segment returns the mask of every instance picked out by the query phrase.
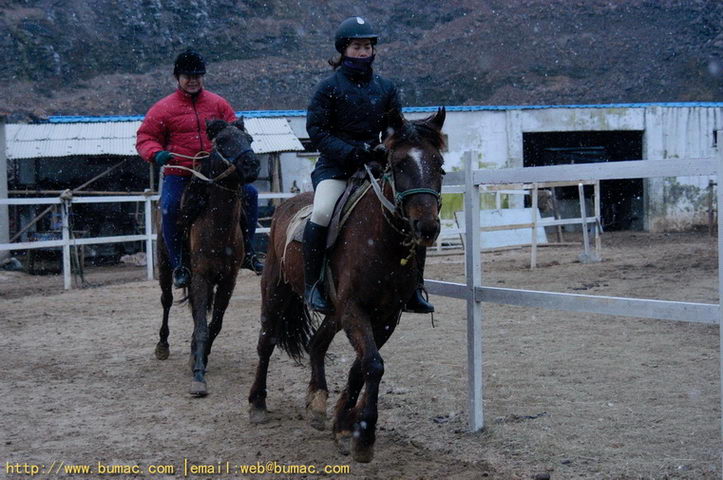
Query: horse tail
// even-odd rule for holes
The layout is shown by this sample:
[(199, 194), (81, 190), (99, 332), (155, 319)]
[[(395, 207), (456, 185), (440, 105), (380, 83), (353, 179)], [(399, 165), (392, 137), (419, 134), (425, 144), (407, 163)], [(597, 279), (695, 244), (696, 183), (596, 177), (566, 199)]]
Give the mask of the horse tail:
[(315, 331), (312, 317), (302, 300), (297, 296), (292, 294), (287, 297), (285, 301), (277, 330), (277, 343), (281, 349), (285, 351), (297, 364), (301, 364), (302, 357), (309, 352), (309, 342)]
[(207, 314), (211, 312), (212, 311), (214, 302), (216, 289), (212, 286), (208, 289), (207, 296)]
[(285, 229), (277, 225), (277, 221), (273, 221), (271, 226), (270, 239), (261, 285), (262, 289), (262, 316), (266, 318), (261, 322), (270, 325), (276, 338), (276, 344), (295, 361), (300, 364), (303, 357), (309, 350), (309, 342), (315, 331), (313, 320), (301, 297), (294, 292), (291, 286), (284, 277), (280, 255), (274, 245), (278, 234), (285, 234)]

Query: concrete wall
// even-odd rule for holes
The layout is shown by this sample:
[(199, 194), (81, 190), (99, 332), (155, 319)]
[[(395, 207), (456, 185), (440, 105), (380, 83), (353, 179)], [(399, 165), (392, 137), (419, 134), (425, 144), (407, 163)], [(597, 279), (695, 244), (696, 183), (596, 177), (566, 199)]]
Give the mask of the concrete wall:
[[(658, 107), (654, 106), (645, 108), (645, 125), (644, 150), (646, 159), (705, 158), (714, 157), (716, 153), (714, 146), (714, 131), (723, 127), (723, 108), (697, 107)], [(672, 177), (650, 179), (646, 180), (646, 230), (655, 231), (669, 231), (686, 230), (699, 225), (707, 225), (708, 183), (716, 177)]]

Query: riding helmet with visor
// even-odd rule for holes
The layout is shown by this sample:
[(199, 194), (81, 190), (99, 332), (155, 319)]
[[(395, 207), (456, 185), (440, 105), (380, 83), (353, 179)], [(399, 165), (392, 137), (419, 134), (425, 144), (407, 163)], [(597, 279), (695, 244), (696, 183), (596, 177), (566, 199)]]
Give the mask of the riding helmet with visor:
[(175, 61), (173, 74), (177, 77), (182, 74), (189, 75), (204, 75), (206, 72), (206, 66), (205, 62), (199, 53), (191, 49), (188, 49), (178, 55)]
[(343, 54), (345, 49), (353, 39), (370, 39), (373, 46), (377, 43), (378, 35), (367, 21), (361, 17), (360, 16), (350, 17), (340, 23), (335, 35), (335, 46), (337, 51)]

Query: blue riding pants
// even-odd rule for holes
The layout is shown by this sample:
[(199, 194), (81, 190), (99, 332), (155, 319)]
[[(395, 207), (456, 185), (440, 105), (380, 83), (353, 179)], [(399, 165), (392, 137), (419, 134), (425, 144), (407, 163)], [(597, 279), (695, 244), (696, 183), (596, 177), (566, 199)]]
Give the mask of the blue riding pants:
[(254, 255), (253, 241), (258, 221), (258, 189), (252, 184), (246, 184), (243, 186), (245, 201), (245, 213), (246, 219), (245, 226), (242, 224), (245, 251), (247, 255)]
[(161, 213), (162, 217), (161, 220), (163, 232), (163, 237), (167, 250), (172, 268), (174, 269), (181, 265), (182, 239), (179, 234), (177, 223), (179, 213), (182, 194), (191, 177), (172, 175), (165, 175), (163, 178), (163, 183), (160, 201)]
[[(163, 177), (163, 186), (160, 200), (162, 219), (163, 237), (168, 253), (172, 268), (180, 266), (182, 262), (181, 256), (183, 240), (179, 234), (177, 224), (182, 194), (191, 177), (187, 177), (175, 175), (168, 175)], [(245, 200), (244, 204), (246, 221), (242, 226), (246, 253), (251, 254), (255, 253), (251, 242), (255, 234), (258, 218), (258, 190), (251, 184), (243, 185)]]

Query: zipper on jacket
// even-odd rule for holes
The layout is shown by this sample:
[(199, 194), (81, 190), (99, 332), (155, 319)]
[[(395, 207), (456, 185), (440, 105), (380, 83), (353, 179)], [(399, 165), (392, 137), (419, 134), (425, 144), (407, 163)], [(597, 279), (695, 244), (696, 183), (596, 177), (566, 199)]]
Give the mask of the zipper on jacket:
[(200, 120), (196, 107), (196, 103), (197, 95), (196, 97), (192, 97), (192, 105), (197, 122), (197, 127), (199, 143), (199, 152), (203, 151), (204, 150), (203, 145), (202, 132), (201, 127)]

